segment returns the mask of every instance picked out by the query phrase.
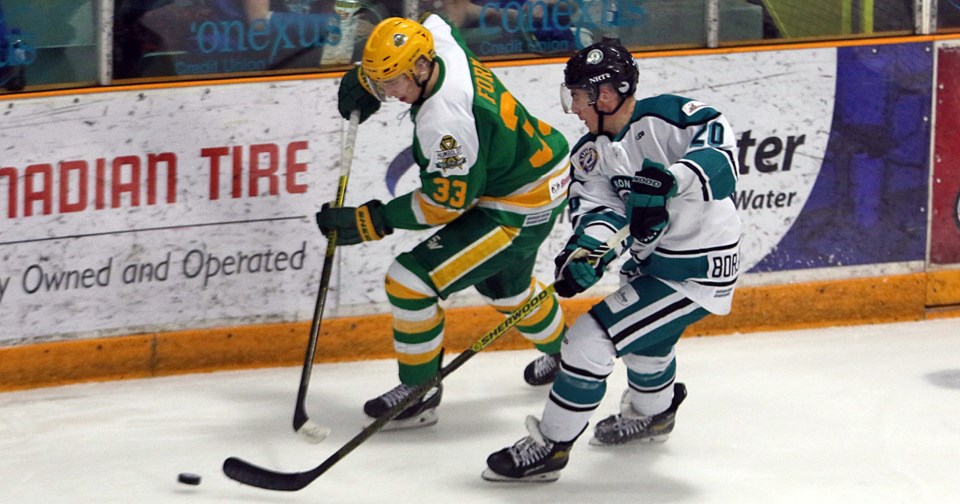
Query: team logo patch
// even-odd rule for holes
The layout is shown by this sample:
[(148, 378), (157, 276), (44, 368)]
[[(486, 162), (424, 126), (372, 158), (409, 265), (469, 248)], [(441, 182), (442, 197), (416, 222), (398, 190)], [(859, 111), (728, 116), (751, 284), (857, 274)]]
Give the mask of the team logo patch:
[(566, 194), (571, 182), (571, 177), (569, 169), (562, 174), (549, 180), (549, 188), (551, 200), (554, 200), (561, 196)]
[(589, 147), (580, 151), (578, 158), (578, 165), (584, 172), (588, 173), (593, 170), (597, 166), (599, 159), (599, 153), (595, 147)]
[(586, 63), (593, 65), (598, 64), (603, 61), (604, 57), (603, 52), (599, 49), (593, 49), (587, 54), (586, 59)]
[(685, 114), (690, 116), (694, 114), (701, 109), (708, 107), (707, 105), (701, 102), (695, 101), (691, 101), (683, 105), (682, 109)]
[(628, 285), (623, 287), (622, 287), (612, 295), (607, 297), (605, 301), (612, 313), (617, 313), (636, 304), (640, 299), (636, 291)]
[(454, 137), (450, 135), (446, 135), (441, 138), (439, 148), (436, 153), (437, 161), (435, 166), (443, 171), (450, 169), (462, 168), (466, 161), (462, 153), (462, 148)]

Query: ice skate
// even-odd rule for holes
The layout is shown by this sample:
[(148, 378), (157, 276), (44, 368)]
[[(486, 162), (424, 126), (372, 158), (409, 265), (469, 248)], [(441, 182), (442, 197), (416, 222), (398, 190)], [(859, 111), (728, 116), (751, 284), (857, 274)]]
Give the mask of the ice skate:
[(524, 373), (524, 380), (529, 384), (533, 386), (538, 386), (552, 383), (555, 379), (560, 369), (561, 356), (558, 352), (557, 354), (544, 354), (539, 357), (526, 366)]
[[(424, 427), (435, 424), (438, 420), (436, 409), (440, 403), (442, 395), (442, 384), (438, 384), (417, 401), (408, 407), (386, 424), (382, 430), (397, 430)], [(404, 400), (416, 387), (401, 384), (382, 395), (366, 402), (364, 406), (364, 412), (367, 416), (376, 419), (381, 417), (397, 404)]]
[(560, 470), (566, 466), (573, 442), (561, 443), (548, 440), (541, 433), (539, 429), (539, 419), (529, 415), (526, 420), (526, 426), (530, 435), (520, 440), (512, 446), (501, 450), (490, 455), (487, 460), (488, 467), (482, 474), (482, 478), (489, 481), (550, 482), (557, 480), (560, 475)]
[(665, 442), (674, 428), (676, 411), (685, 398), (687, 393), (685, 385), (681, 383), (674, 383), (674, 396), (670, 406), (666, 411), (652, 416), (645, 416), (640, 414), (634, 409), (629, 400), (629, 394), (625, 391), (621, 404), (621, 414), (612, 415), (601, 421), (595, 426), (594, 435), (589, 444), (597, 446), (616, 445), (634, 443), (656, 443)]

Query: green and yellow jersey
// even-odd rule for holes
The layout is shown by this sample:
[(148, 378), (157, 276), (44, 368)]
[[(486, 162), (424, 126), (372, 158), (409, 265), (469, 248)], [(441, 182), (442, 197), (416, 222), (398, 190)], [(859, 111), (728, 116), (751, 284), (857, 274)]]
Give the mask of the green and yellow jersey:
[(563, 209), (570, 180), (568, 165), (569, 146), (561, 133), (529, 113), (513, 96), (493, 73), (472, 54), (460, 37), (458, 31), (439, 16), (430, 15), (422, 23), (434, 36), (439, 80), (427, 99), (412, 107), (411, 114), (415, 127), (413, 146), (414, 157), (420, 169), (421, 188), (388, 202), (385, 217), (391, 227), (405, 229), (420, 229), (447, 224), (475, 206), (504, 226), (516, 228), (546, 223)]

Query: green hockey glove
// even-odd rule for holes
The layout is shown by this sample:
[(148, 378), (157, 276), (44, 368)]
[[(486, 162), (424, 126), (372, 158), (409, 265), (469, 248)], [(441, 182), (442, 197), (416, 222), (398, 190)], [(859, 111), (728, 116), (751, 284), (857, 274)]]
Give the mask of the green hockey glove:
[(372, 200), (359, 207), (345, 207), (333, 208), (328, 204), (324, 204), (320, 212), (316, 213), (316, 221), (322, 233), (329, 239), (332, 232), (336, 231), (336, 245), (351, 245), (366, 241), (378, 240), (392, 233), (393, 229), (385, 223), (383, 215), (383, 203), (378, 200)]
[(554, 285), (557, 295), (566, 298), (573, 297), (594, 285), (600, 280), (607, 265), (616, 258), (616, 253), (604, 243), (590, 236), (582, 234), (575, 234), (568, 241), (564, 249), (555, 259), (556, 268), (555, 273), (556, 281)]
[(362, 123), (374, 113), (379, 110), (381, 103), (379, 99), (368, 91), (361, 81), (363, 76), (361, 76), (362, 68), (359, 66), (346, 72), (342, 78), (340, 84), (338, 91), (338, 109), (341, 116), (345, 119), (349, 119), (350, 115), (353, 110), (360, 110), (360, 115), (359, 121)]
[(665, 169), (663, 165), (645, 159), (641, 168), (634, 176), (631, 182), (631, 192), (627, 200), (627, 214), (630, 219), (630, 228), (631, 236), (643, 243), (649, 243), (656, 239), (667, 225), (669, 216), (665, 206), (667, 200), (677, 194), (676, 180), (672, 173)]

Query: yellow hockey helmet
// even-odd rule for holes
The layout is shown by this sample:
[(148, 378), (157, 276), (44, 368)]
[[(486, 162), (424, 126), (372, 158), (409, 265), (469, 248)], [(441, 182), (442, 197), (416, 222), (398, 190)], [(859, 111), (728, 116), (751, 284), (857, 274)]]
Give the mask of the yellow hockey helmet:
[(431, 33), (419, 23), (409, 19), (395, 17), (382, 20), (371, 33), (364, 48), (362, 66), (364, 77), (374, 81), (386, 81), (401, 75), (407, 75), (416, 82), (415, 64), (422, 56), (432, 63), (435, 58), (434, 40)]

